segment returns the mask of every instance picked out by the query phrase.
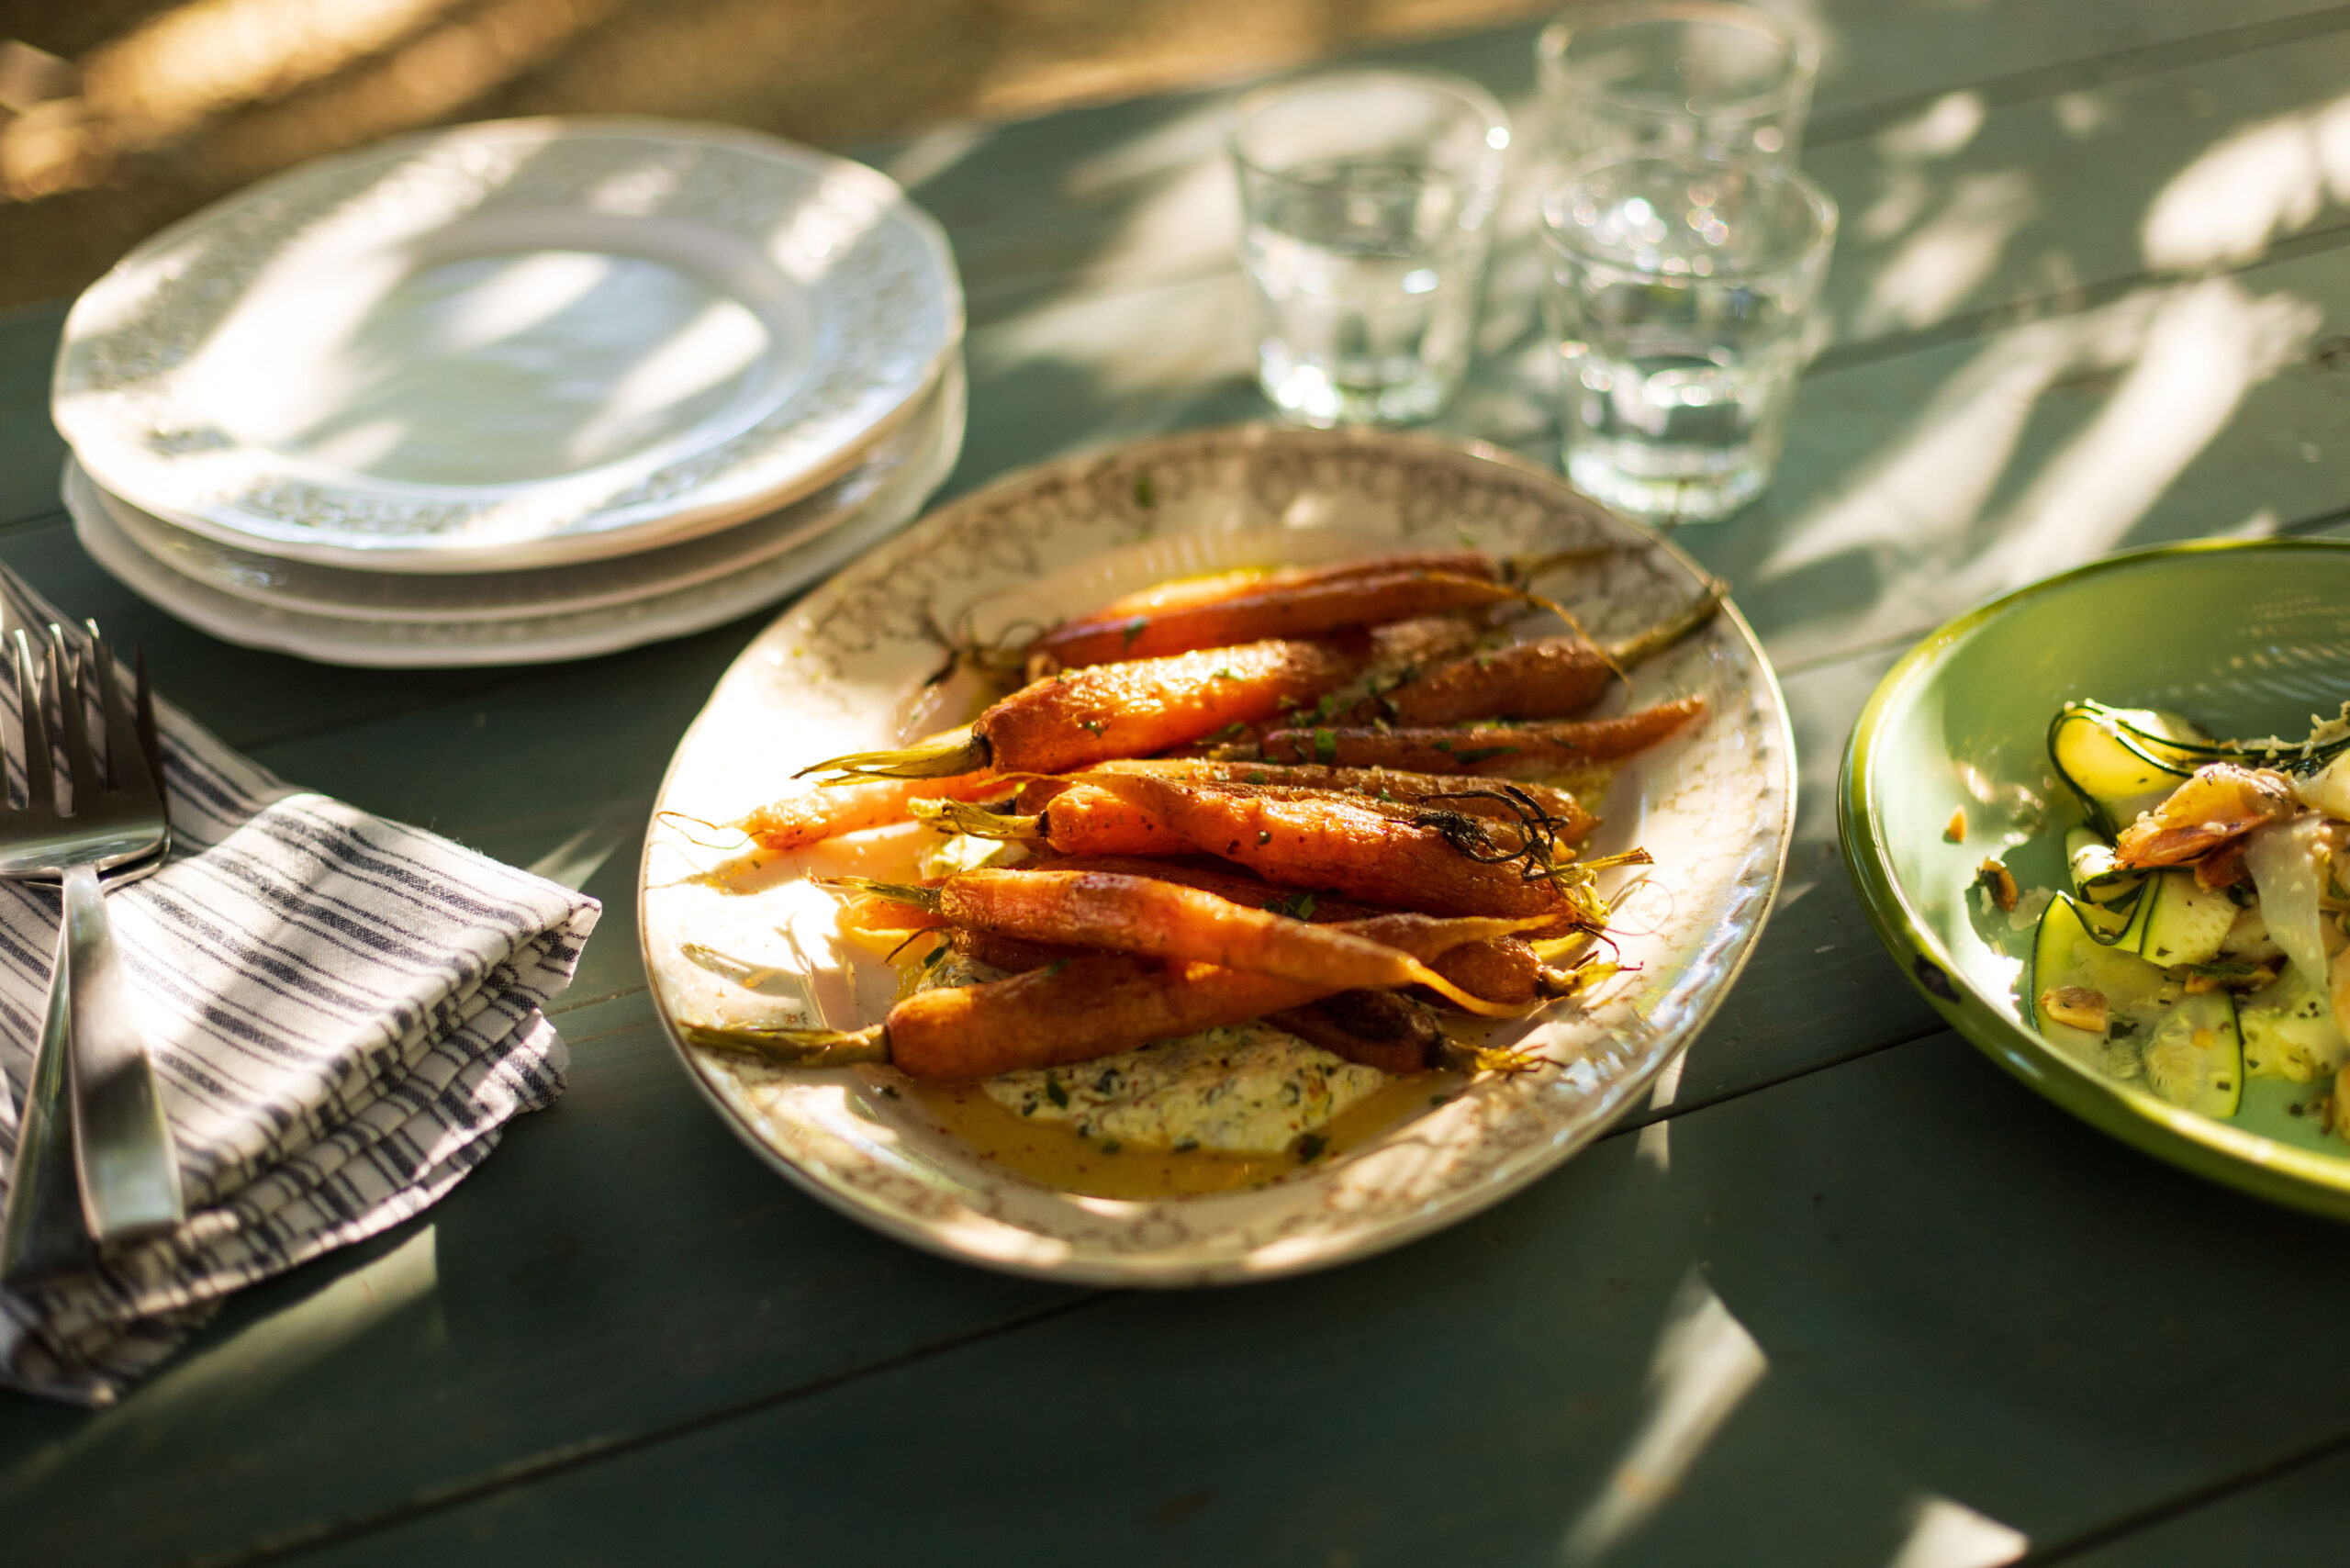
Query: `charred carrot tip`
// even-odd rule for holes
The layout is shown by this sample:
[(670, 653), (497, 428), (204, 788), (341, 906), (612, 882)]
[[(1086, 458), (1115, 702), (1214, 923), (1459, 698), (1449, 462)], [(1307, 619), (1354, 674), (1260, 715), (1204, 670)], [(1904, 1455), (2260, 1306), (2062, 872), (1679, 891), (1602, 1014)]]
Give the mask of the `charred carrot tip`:
[(827, 1029), (742, 1025), (722, 1025), (695, 1022), (680, 1022), (677, 1029), (688, 1043), (706, 1049), (752, 1054), (784, 1066), (814, 1069), (890, 1060), (885, 1028), (878, 1025), (851, 1033)]
[(992, 758), (990, 744), (967, 728), (929, 745), (894, 750), (850, 754), (820, 762), (800, 770), (794, 777), (827, 772), (841, 776), (822, 781), (826, 784), (845, 784), (869, 778), (901, 778), (913, 779), (948, 778), (983, 770)]

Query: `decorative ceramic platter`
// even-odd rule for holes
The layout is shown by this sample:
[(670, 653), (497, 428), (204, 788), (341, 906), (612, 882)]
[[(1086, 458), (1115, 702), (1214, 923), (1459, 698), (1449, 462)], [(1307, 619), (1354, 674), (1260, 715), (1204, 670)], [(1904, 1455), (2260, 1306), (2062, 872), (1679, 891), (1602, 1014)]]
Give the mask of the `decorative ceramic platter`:
[[(1542, 579), (1601, 638), (1626, 634), (1687, 603), (1704, 579), (1684, 557), (1540, 472), (1503, 456), (1389, 435), (1246, 428), (1179, 436), (1021, 475), (931, 517), (812, 593), (745, 650), (681, 744), (656, 806), (643, 862), (640, 929), (664, 1018), (858, 1026), (885, 1014), (896, 978), (882, 964), (850, 959), (834, 928), (834, 899), (806, 880), (811, 857), (746, 857), (692, 822), (726, 823), (795, 788), (793, 772), (827, 756), (897, 744), (961, 719), (924, 694), (942, 655), (927, 627), (963, 624), (985, 637), (1058, 618), (1166, 577), (1243, 566), (1331, 560), (1406, 546), (1478, 546), (1506, 554), (1610, 545), (1599, 565)], [(1017, 1177), (950, 1133), (883, 1067), (793, 1072), (678, 1047), (691, 1074), (738, 1133), (793, 1182), (847, 1213), (910, 1243), (1017, 1272), (1106, 1283), (1174, 1285), (1240, 1281), (1323, 1266), (1399, 1244), (1474, 1213), (1554, 1168), (1619, 1116), (1710, 1015), (1750, 953), (1774, 891), (1792, 824), (1792, 744), (1776, 684), (1751, 634), (1733, 611), (1639, 673), (1639, 703), (1701, 692), (1709, 702), (1702, 723), (1621, 770), (1610, 790), (1595, 850), (1646, 846), (1658, 863), (1617, 906), (1625, 960), (1639, 969), (1503, 1036), (1539, 1047), (1546, 1064), (1523, 1075), (1490, 1076), (1369, 1143), (1259, 1188), (1140, 1203), (1073, 1194)]]
[[(2221, 735), (2306, 734), (2312, 715), (2333, 715), (2350, 696), (2350, 542), (2299, 540), (2176, 545), (2114, 557), (2048, 578), (1956, 619), (1911, 651), (1886, 678), (1864, 710), (1847, 751), (1839, 807), (1844, 853), (1875, 930), (1931, 1003), (1959, 1031), (2037, 1092), (2124, 1141), (2201, 1174), (2279, 1201), (2350, 1219), (2350, 1143), (2294, 1109), (2309, 1089), (2272, 1077), (2246, 1081), (2238, 1114), (2225, 1121), (2199, 1114), (2053, 1046), (2027, 1023), (2020, 989), (2034, 925), (1984, 908), (1970, 893), (1982, 858), (1998, 855), (2024, 889), (2069, 887), (2063, 836), (2083, 815), (2049, 762), (2047, 731), (2061, 704), (2076, 698), (2178, 711)], [(1959, 844), (1944, 837), (1954, 809), (1967, 812), (1971, 831)]]
[(143, 243), (81, 297), (67, 320), (51, 392), (55, 420), (100, 485), (147, 510), (219, 540), (306, 561), (380, 570), (470, 572), (615, 555), (765, 512), (829, 481), (909, 414), (960, 341), (961, 298), (950, 254), (936, 226), (877, 171), (745, 131), (652, 120), (576, 118), (497, 122), (397, 139), (267, 180)]
[[(624, 597), (598, 592), (584, 601), (485, 616), (461, 601), (447, 618), (350, 610), (321, 614), (230, 591), (178, 570), (169, 555), (151, 552), (122, 518), (125, 503), (104, 494), (85, 471), (68, 459), (62, 492), (79, 540), (101, 566), (159, 608), (223, 640), (334, 664), (379, 667), (437, 667), (536, 663), (595, 655), (697, 632), (748, 613), (818, 579), (905, 526), (955, 468), (964, 431), (963, 383), (959, 366), (950, 368), (923, 444), (898, 461), (858, 469), (825, 492), (833, 509), (822, 521), (789, 529), (744, 557), (677, 571), (677, 583)], [(579, 571), (597, 580), (629, 575), (634, 561), (519, 574), (525, 595), (535, 579)], [(651, 552), (651, 568), (671, 569), (670, 551), (692, 554), (728, 549), (723, 535)], [(472, 578), (410, 578), (408, 582), (472, 582)]]

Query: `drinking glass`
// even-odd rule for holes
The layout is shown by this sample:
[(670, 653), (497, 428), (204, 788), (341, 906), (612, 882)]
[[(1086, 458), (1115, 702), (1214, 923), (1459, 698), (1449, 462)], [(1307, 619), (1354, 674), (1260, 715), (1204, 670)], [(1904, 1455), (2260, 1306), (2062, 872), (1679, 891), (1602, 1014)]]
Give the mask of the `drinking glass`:
[(1811, 40), (1783, 19), (1751, 6), (1705, 0), (1636, 0), (1579, 8), (1551, 24), (1540, 36), (1536, 52), (1545, 109), (1544, 151), (1550, 166), (1561, 169), (1606, 151), (1729, 157), (1794, 164), (1809, 106), (1818, 54)]
[(1578, 165), (1543, 204), (1546, 319), (1562, 355), (1561, 385), (1567, 475), (1583, 490), (1619, 510), (1651, 521), (1711, 521), (1729, 515), (1762, 491), (1778, 454), (1796, 377), (1807, 352), (1807, 328), (1832, 247), (1837, 215), (1831, 201), (1791, 169), (1730, 159), (1603, 158)]
[(1407, 423), (1432, 418), (1450, 399), (1466, 370), (1510, 128), (1501, 106), (1473, 84), (1437, 73), (1363, 70), (1324, 73), (1258, 89), (1237, 105), (1229, 138), (1242, 203), (1244, 261), (1254, 296), (1261, 386), (1273, 406), (1293, 420), (1318, 427), (1357, 422)]

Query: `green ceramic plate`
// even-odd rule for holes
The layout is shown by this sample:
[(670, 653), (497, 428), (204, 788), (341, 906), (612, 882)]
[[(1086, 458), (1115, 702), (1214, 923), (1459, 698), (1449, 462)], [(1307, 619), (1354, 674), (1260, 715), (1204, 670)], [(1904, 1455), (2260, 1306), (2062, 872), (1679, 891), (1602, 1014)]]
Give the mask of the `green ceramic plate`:
[[(2313, 1089), (2263, 1078), (2249, 1081), (2239, 1114), (2226, 1121), (2201, 1116), (2112, 1078), (2047, 1044), (2022, 1020), (2020, 989), (2032, 928), (1984, 907), (1969, 888), (1984, 857), (1999, 854), (2025, 888), (2065, 886), (2062, 838), (2082, 812), (2050, 767), (2044, 739), (2051, 718), (2064, 701), (2081, 697), (2180, 711), (2220, 734), (2303, 734), (2311, 714), (2333, 715), (2350, 694), (2350, 542), (2199, 543), (2118, 555), (2034, 584), (1953, 621), (1905, 656), (1875, 690), (1850, 741), (1839, 795), (1842, 850), (1876, 932), (1937, 1010), (1987, 1054), (2050, 1100), (2127, 1142), (2191, 1170), (2275, 1200), (2350, 1219), (2350, 1144), (2288, 1109)], [(1944, 837), (1954, 809), (1964, 809), (1970, 828), (1963, 844)]]

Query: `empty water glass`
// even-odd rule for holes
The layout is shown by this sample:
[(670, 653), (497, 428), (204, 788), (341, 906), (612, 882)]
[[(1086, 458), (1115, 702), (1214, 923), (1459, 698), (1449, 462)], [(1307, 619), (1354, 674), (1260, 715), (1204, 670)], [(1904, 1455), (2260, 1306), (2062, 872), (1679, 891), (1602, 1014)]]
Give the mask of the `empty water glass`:
[(1579, 165), (1545, 202), (1546, 319), (1562, 355), (1561, 380), (1566, 472), (1579, 487), (1619, 510), (1651, 521), (1709, 521), (1728, 516), (1762, 491), (1779, 452), (1796, 378), (1807, 352), (1807, 325), (1831, 250), (1837, 218), (1832, 202), (1794, 171), (1734, 160), (1603, 159)]
[(1315, 75), (1259, 89), (1240, 100), (1229, 136), (1242, 201), (1244, 261), (1254, 296), (1261, 386), (1270, 402), (1292, 420), (1319, 427), (1355, 422), (1409, 423), (1431, 418), (1447, 403), (1465, 375), (1510, 129), (1500, 105), (1473, 84), (1428, 72), (1350, 71)]
[(1537, 53), (1545, 114), (1544, 151), (1550, 166), (1561, 169), (1606, 151), (1795, 162), (1808, 110), (1818, 58), (1814, 44), (1785, 20), (1751, 6), (1705, 0), (1638, 0), (1578, 8), (1557, 20), (1540, 35)]

